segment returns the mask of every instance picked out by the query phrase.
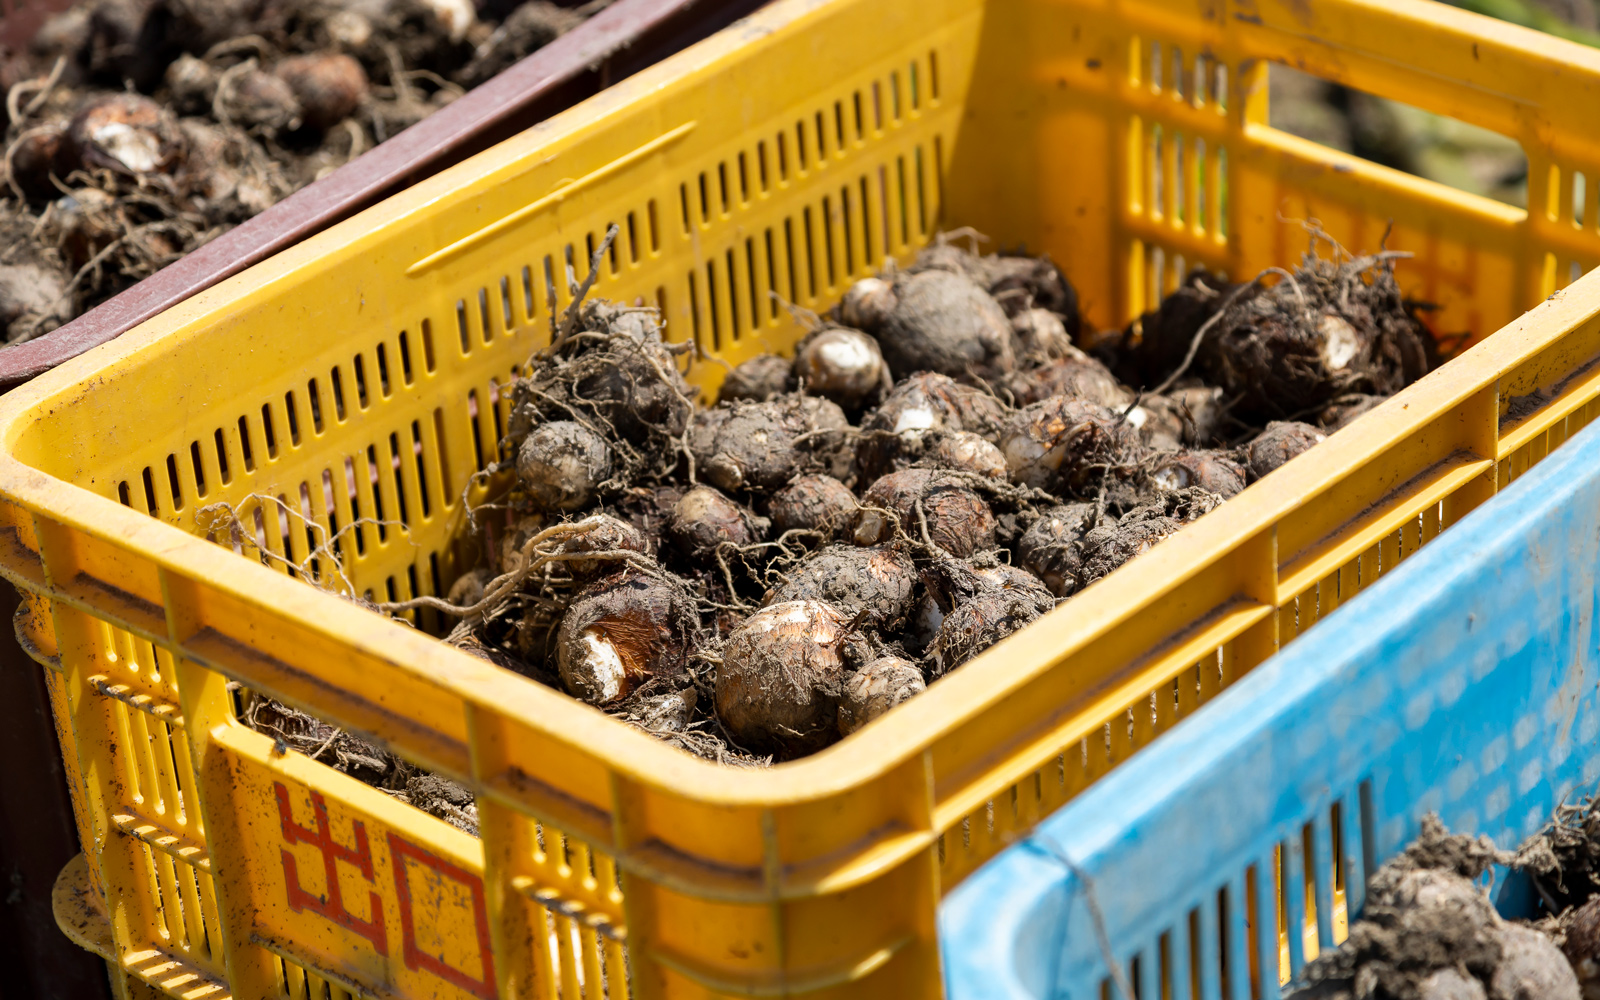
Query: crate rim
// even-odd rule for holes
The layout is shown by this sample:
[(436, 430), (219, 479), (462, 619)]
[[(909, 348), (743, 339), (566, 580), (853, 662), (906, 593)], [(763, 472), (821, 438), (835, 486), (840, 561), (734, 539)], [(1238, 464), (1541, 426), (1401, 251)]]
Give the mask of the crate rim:
[[(14, 458), (9, 449), (27, 426), (91, 388), (95, 375), (169, 338), (205, 335), (192, 325), (231, 301), (242, 286), (265, 287), (359, 243), (359, 235), (402, 221), (441, 199), (462, 197), (516, 169), (513, 158), (603, 124), (610, 115), (735, 51), (757, 46), (775, 30), (819, 14), (836, 0), (780, 0), (712, 36), (547, 120), (219, 283), (109, 342), (51, 370), (0, 398), (0, 493), (28, 510), (120, 546), (138, 548), (158, 566), (250, 602), (306, 612), (303, 620), (323, 634), (338, 634), (474, 704), (493, 704), (561, 741), (579, 747), (634, 781), (710, 805), (776, 807), (835, 795), (910, 763), (942, 734), (980, 717), (1064, 656), (1135, 616), (1141, 608), (1227, 553), (1266, 537), (1275, 546), (1275, 524), (1308, 497), (1345, 481), (1345, 470), (1400, 442), (1594, 316), (1600, 296), (1600, 274), (1588, 273), (1370, 412), (1319, 446), (1320, 463), (1293, 463), (1272, 475), (1269, 491), (1255, 485), (1132, 564), (1087, 588), (1060, 608), (933, 685), (925, 694), (817, 755), (759, 770), (726, 768), (675, 750), (557, 691), (447, 647), (439, 641), (247, 560), (188, 532), (38, 471)], [(1484, 46), (1534, 50), (1600, 71), (1600, 51), (1426, 0), (1356, 0), (1360, 5), (1427, 22)], [(57, 587), (5, 569), (15, 584), (71, 604), (78, 602)], [(464, 186), (461, 178), (491, 156), (503, 166)], [(1054, 651), (1016, 664), (1030, 644)], [(156, 635), (154, 641), (176, 649), (170, 635)], [(1107, 706), (1119, 697), (1107, 688)]]

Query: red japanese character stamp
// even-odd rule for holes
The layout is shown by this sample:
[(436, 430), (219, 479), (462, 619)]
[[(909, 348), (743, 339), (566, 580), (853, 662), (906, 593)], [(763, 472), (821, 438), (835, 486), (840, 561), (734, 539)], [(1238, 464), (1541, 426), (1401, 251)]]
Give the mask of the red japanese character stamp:
[[(496, 995), (493, 958), (485, 896), (481, 878), (390, 832), (387, 836), (391, 854), (402, 926), (403, 955), (407, 968), (424, 969), (486, 1000), (493, 1000)], [(471, 893), (474, 920), (482, 969), (482, 978), (477, 980), (466, 973), (423, 951), (416, 945), (411, 892), (407, 869), (407, 862), (412, 862), (468, 889)]]
[(315, 830), (294, 823), (287, 790), (283, 783), (275, 782), (275, 790), (285, 844), (307, 843), (315, 845), (322, 857), (326, 888), (324, 896), (316, 896), (304, 889), (299, 879), (295, 856), (286, 849), (281, 851), (289, 904), (296, 911), (309, 910), (353, 931), (371, 942), (379, 955), (387, 956), (387, 943), (381, 897), (374, 891), (369, 891), (370, 918), (364, 921), (348, 911), (342, 898), (337, 866), (342, 861), (356, 868), (370, 884), (374, 877), (371, 851), (363, 822), (352, 821), (353, 848), (336, 843), (330, 832), (327, 807), (324, 797), (317, 791), (310, 792), (314, 813)]
[[(407, 968), (428, 972), (485, 1000), (494, 1000), (496, 993), (494, 964), (485, 893), (482, 878), (389, 831), (386, 838), (390, 853), (402, 934), (402, 956)], [(300, 879), (295, 856), (287, 849), (280, 850), (290, 907), (294, 910), (314, 912), (370, 941), (379, 956), (388, 957), (383, 901), (377, 892), (369, 889), (369, 919), (364, 920), (349, 912), (343, 900), (338, 867), (340, 862), (355, 868), (370, 885), (375, 879), (372, 849), (363, 821), (351, 820), (352, 847), (339, 843), (331, 833), (327, 805), (322, 793), (309, 791), (314, 819), (311, 829), (294, 822), (287, 786), (275, 781), (275, 792), (285, 845), (311, 844), (320, 852), (326, 889), (321, 896), (306, 890)], [(425, 951), (417, 942), (417, 919), (411, 881), (412, 869), (461, 886), (470, 896), (481, 978)]]

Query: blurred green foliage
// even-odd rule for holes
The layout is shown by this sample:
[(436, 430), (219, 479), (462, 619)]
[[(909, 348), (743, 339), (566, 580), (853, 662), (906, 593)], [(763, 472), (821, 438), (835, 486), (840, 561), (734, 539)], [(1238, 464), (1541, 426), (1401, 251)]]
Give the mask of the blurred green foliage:
[(1519, 143), (1498, 133), (1314, 77), (1278, 64), (1269, 69), (1269, 121), (1272, 126), (1355, 156), (1478, 195), (1525, 207), (1527, 162)]
[(1517, 0), (1450, 0), (1453, 6), (1600, 48), (1600, 30), (1596, 30), (1597, 17), (1593, 4), (1586, 0), (1579, 0), (1566, 4), (1553, 2), (1548, 5)]
[[(1468, 192), (1525, 207), (1527, 164), (1521, 148), (1513, 139), (1462, 122), (1316, 78), (1279, 64), (1270, 68), (1270, 123), (1275, 127), (1354, 155)], [(1453, 6), (1591, 46), (1600, 47), (1600, 0), (1448, 0)]]

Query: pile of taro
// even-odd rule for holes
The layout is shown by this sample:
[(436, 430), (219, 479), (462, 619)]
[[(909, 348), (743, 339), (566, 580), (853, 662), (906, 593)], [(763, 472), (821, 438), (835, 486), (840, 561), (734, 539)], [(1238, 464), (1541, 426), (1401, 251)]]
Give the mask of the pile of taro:
[[(1498, 850), (1488, 838), (1449, 834), (1435, 816), (1425, 818), (1421, 836), (1398, 857), (1383, 865), (1368, 884), (1363, 912), (1340, 948), (1308, 965), (1290, 1000), (1577, 1000), (1600, 996), (1600, 813), (1586, 802), (1560, 807), (1547, 827), (1512, 852)], [(1503, 867), (1511, 878), (1526, 879), (1535, 904), (1530, 918), (1507, 918), (1498, 913), (1489, 898), (1494, 866)]]
[(720, 363), (666, 340), (654, 310), (577, 298), (513, 388), (509, 425), (488, 481), (496, 486), (470, 519), (477, 565), (455, 582), (447, 597), (384, 606), (395, 614), (428, 605), (449, 615), (448, 642), (562, 690), (691, 752), (731, 764), (810, 755), (851, 733), (1221, 504), (1430, 369), (1434, 343), (1394, 281), (1391, 253), (1355, 258), (1316, 235), (1300, 266), (1236, 285), (1200, 272), (1128, 328), (1087, 342), (1072, 285), (1046, 257), (976, 254), (942, 238), (907, 267), (857, 282), (826, 318), (794, 310), (809, 332), (788, 358), (765, 353), (724, 371), (719, 399), (707, 406), (679, 372)]
[(0, 51), (0, 89), (4, 89), (4, 184), (0, 186), (0, 342), (19, 342), (47, 333), (427, 116), (567, 30), (609, 0), (570, 10), (538, 0), (90, 0), (49, 19), (21, 52)]

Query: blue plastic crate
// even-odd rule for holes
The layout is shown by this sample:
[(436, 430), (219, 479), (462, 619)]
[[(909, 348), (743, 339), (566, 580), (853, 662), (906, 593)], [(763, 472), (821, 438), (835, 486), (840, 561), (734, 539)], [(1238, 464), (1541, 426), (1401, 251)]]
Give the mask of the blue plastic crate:
[[(1274, 997), (1282, 963), (1297, 975), (1314, 947), (1330, 948), (1345, 913), (1359, 913), (1365, 877), (1414, 837), (1424, 814), (1436, 811), (1453, 830), (1486, 833), (1507, 848), (1539, 829), (1559, 802), (1592, 792), (1600, 778), (1600, 587), (1600, 427), (1591, 427), (1210, 705), (1077, 798), (958, 887), (941, 907), (940, 928), (949, 1000), (1049, 998), (1116, 1000), (1130, 986), (1142, 1000)], [(1495, 899), (1505, 913), (1527, 906), (1526, 885), (1502, 880)], [(1122, 986), (1108, 973), (1108, 953), (1123, 972)]]

